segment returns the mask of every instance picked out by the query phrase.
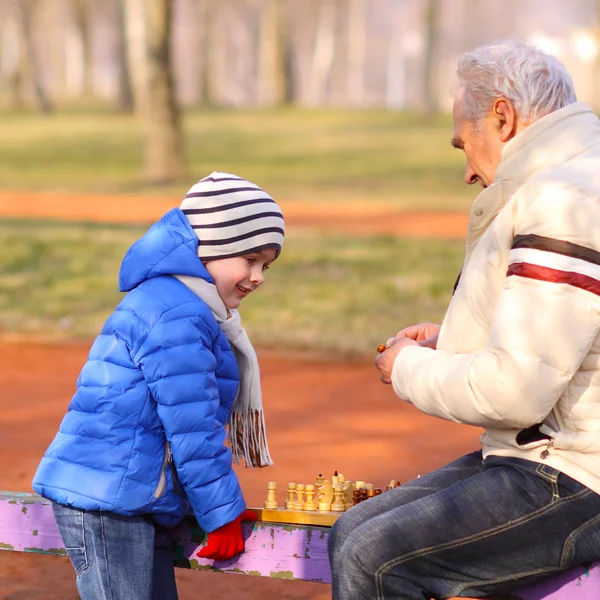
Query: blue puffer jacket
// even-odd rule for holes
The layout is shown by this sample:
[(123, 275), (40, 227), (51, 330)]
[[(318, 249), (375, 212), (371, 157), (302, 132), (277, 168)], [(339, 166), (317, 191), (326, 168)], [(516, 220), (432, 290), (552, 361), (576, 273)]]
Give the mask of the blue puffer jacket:
[(77, 382), (77, 390), (55, 438), (41, 461), (33, 481), (33, 487), (37, 493), (58, 503), (88, 510), (103, 510), (125, 515), (152, 514), (157, 523), (167, 526), (176, 524), (186, 513), (189, 502), (202, 528), (209, 532), (233, 520), (243, 512), (245, 504), (232, 463), (230, 450), (224, 446), (227, 425), (239, 383), (239, 371), (231, 347), (206, 304), (171, 274), (183, 274), (213, 280), (197, 256), (198, 239), (180, 209), (172, 209), (129, 249), (122, 263), (119, 281), (121, 291), (129, 291), (108, 320), (94, 343)]

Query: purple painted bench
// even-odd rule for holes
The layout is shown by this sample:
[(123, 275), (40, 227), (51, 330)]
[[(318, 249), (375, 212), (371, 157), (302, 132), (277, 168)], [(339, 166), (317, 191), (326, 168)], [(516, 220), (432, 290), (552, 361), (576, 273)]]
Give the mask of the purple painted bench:
[[(205, 534), (190, 516), (174, 531), (173, 548), (175, 565), (183, 568), (328, 583), (332, 582), (327, 553), (327, 539), (329, 528), (309, 525), (262, 522), (242, 523), (246, 540), (246, 550), (242, 555), (227, 561), (214, 561), (196, 558), (195, 553), (204, 542)], [(0, 492), (0, 550), (7, 550), (67, 556), (54, 522), (49, 502), (35, 494), (11, 492)], [(551, 578), (541, 584), (522, 588), (512, 593), (523, 600), (600, 600), (600, 563), (588, 569), (580, 568), (567, 571)]]

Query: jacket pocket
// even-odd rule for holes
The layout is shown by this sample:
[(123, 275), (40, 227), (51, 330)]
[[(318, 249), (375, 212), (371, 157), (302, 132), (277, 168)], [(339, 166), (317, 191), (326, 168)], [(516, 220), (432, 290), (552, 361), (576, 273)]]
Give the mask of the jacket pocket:
[(150, 501), (155, 502), (163, 496), (167, 488), (167, 471), (172, 463), (172, 451), (169, 442), (165, 439), (165, 451), (161, 466), (158, 483)]

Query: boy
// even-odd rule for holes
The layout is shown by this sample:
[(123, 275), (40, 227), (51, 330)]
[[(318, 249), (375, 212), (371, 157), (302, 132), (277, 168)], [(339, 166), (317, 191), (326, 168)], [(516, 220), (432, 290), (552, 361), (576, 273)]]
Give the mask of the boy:
[[(198, 555), (223, 561), (244, 550), (241, 523), (246, 506), (231, 462), (244, 458), (248, 467), (272, 465), (266, 440), (257, 358), (235, 311), (243, 299), (263, 283), (264, 272), (282, 251), (285, 223), (279, 206), (260, 187), (233, 175), (214, 172), (191, 188), (180, 208), (172, 209), (126, 252), (119, 275), (120, 290), (128, 293), (107, 321), (93, 345), (77, 383), (77, 390), (56, 436), (42, 460), (32, 483), (36, 492), (53, 501), (53, 511), (66, 548), (76, 571), (78, 589), (83, 600), (108, 597), (119, 599), (177, 598), (170, 543), (165, 528), (179, 523), (190, 505), (201, 527), (208, 532), (208, 542)], [(229, 424), (229, 447), (224, 445)]]

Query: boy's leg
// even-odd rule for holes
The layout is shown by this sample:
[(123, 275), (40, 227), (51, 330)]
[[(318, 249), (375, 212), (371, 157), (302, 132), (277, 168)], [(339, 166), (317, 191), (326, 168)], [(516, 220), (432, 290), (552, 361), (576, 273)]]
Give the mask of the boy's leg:
[(383, 514), (428, 495), (436, 493), (452, 485), (457, 482), (481, 473), (483, 465), (481, 451), (476, 451), (460, 458), (444, 466), (421, 477), (359, 504), (347, 512), (343, 513), (332, 528), (328, 538), (328, 549), (334, 587), (340, 570), (338, 566), (339, 558), (345, 541), (359, 526), (373, 518)]
[(401, 600), (445, 599), (455, 596), (484, 598), (502, 594), (520, 585), (540, 580), (555, 571), (600, 558), (600, 496), (556, 470), (533, 462), (513, 458), (489, 457), (485, 462), (482, 472), (439, 491), (370, 519), (350, 534), (343, 546), (338, 561), (338, 574), (334, 581), (333, 598), (346, 600), (395, 598)]
[(82, 600), (147, 600), (152, 597), (154, 558), (155, 526), (148, 517), (125, 517), (106, 512), (84, 511), (52, 503), (54, 515), (62, 538), (77, 575), (76, 584)]

